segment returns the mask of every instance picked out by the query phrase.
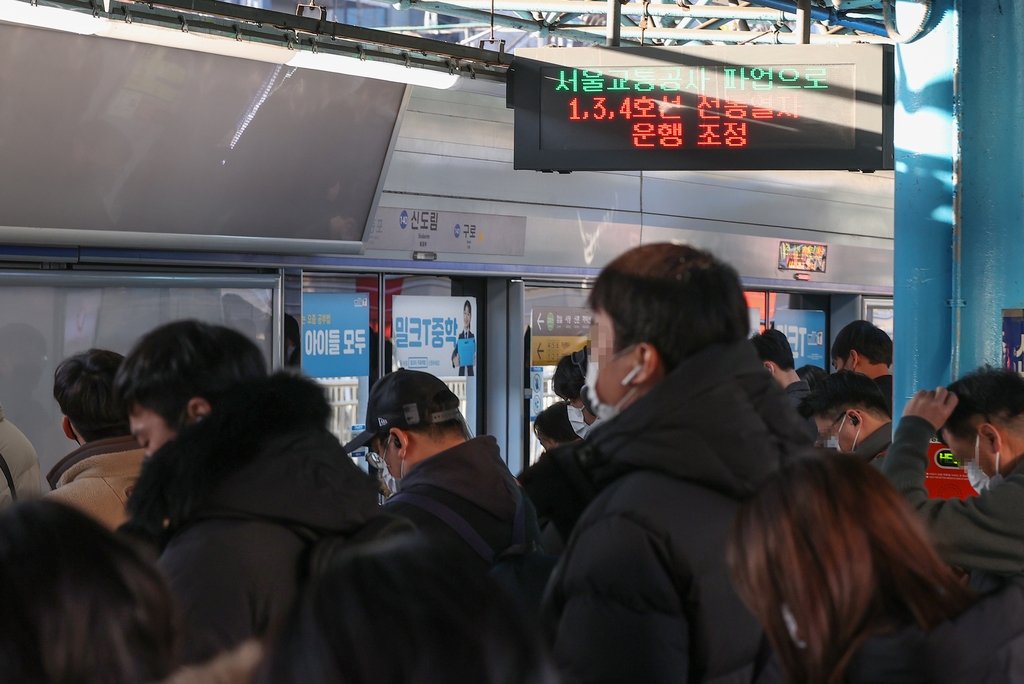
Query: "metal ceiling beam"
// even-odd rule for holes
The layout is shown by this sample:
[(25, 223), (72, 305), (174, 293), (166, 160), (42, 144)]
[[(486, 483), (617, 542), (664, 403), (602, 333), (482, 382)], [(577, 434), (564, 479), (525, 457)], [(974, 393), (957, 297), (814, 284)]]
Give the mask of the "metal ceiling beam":
[[(801, 44), (800, 35), (793, 33), (726, 31), (710, 31), (695, 29), (672, 29), (650, 28), (643, 32), (644, 37), (650, 39), (685, 41), (698, 41), (737, 44)], [(820, 34), (815, 33), (810, 36), (811, 44), (890, 43), (888, 38), (871, 35), (848, 35)], [(605, 27), (570, 26), (573, 31), (591, 36), (590, 42), (598, 42), (604, 35)], [(631, 27), (621, 27), (621, 38), (639, 41), (642, 29)], [(551, 32), (562, 32), (562, 27), (551, 27)]]
[[(763, 8), (707, 5), (682, 7), (675, 4), (652, 4), (647, 5), (647, 13), (652, 16), (675, 17), (685, 19), (716, 19), (776, 22), (781, 21), (795, 21), (798, 14)], [(495, 0), (493, 7), (496, 11), (528, 12), (528, 11), (602, 15), (607, 14), (607, 5), (605, 1), (590, 0)], [(467, 8), (488, 11), (492, 8), (491, 0), (446, 0), (445, 4)], [(621, 15), (640, 16), (644, 13), (643, 5), (636, 3), (630, 3), (621, 6)], [(404, 3), (398, 3), (397, 7), (406, 8)]]
[[(158, 0), (154, 2), (124, 3), (128, 5), (154, 8), (162, 7), (192, 14), (202, 14), (234, 20), (337, 40), (342, 39), (364, 44), (380, 45), (425, 54), (433, 54), (486, 64), (511, 64), (511, 56), (504, 53), (423, 38), (317, 19), (268, 10), (243, 6), (217, 0)], [(87, 6), (91, 12), (95, 7), (93, 0), (84, 1), (67, 0), (53, 4)]]
[[(884, 25), (860, 19), (853, 19), (846, 16), (845, 12), (838, 11), (834, 8), (825, 9), (812, 5), (811, 10), (811, 16), (814, 21), (820, 21), (840, 25), (857, 30), (876, 35), (889, 37)], [(752, 4), (793, 13), (797, 12), (797, 2), (793, 0), (749, 0)]]

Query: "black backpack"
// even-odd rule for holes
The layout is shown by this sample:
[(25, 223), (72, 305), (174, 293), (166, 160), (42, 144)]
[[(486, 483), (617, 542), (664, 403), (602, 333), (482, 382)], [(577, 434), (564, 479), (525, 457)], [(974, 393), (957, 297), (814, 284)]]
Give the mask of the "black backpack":
[(528, 615), (536, 617), (539, 613), (542, 600), (547, 583), (558, 559), (541, 551), (535, 543), (526, 541), (526, 506), (522, 491), (517, 487), (517, 502), (513, 525), (513, 543), (498, 554), (465, 519), (449, 507), (432, 498), (418, 494), (403, 492), (392, 496), (388, 501), (410, 504), (433, 515), (445, 523), (491, 566), (488, 574), (515, 600)]
[(419, 534), (414, 525), (403, 517), (383, 511), (375, 515), (353, 532), (343, 534), (331, 531), (325, 531), (291, 521), (267, 516), (254, 515), (238, 512), (219, 512), (199, 517), (194, 522), (221, 519), (241, 520), (274, 524), (290, 530), (304, 542), (306, 547), (300, 559), (299, 582), (303, 585), (310, 580), (322, 576), (331, 568), (341, 563), (370, 544)]

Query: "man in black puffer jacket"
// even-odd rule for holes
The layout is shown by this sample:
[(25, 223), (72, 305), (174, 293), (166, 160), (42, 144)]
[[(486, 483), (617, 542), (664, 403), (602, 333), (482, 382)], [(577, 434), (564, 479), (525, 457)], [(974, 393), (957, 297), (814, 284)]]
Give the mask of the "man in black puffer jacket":
[(806, 430), (778, 384), (767, 373), (747, 339), (747, 307), (736, 272), (710, 255), (684, 246), (661, 244), (634, 248), (611, 263), (599, 277), (590, 301), (595, 313), (587, 392), (601, 423), (584, 442), (553, 450), (520, 479), (542, 514), (550, 516), (570, 541), (548, 587), (545, 603), (556, 658), (566, 683), (685, 682), (745, 683), (753, 681), (766, 658), (760, 627), (733, 590), (726, 567), (725, 543), (737, 509), (768, 474), (812, 445)]
[[(184, 662), (200, 662), (247, 639), (271, 634), (290, 611), (303, 576), (303, 559), (309, 543), (302, 527), (320, 534), (350, 535), (379, 513), (376, 482), (356, 467), (326, 426), (331, 411), (321, 388), (312, 381), (284, 374), (260, 378), (257, 348), (231, 330), (186, 321), (166, 326), (147, 335), (127, 358), (118, 377), (119, 396), (131, 406), (132, 426), (142, 445), (156, 452), (146, 461), (128, 505), (131, 518), (120, 531), (151, 541), (160, 553), (159, 563), (181, 611)], [(222, 339), (231, 341), (226, 352)], [(258, 370), (237, 372), (238, 367)]]

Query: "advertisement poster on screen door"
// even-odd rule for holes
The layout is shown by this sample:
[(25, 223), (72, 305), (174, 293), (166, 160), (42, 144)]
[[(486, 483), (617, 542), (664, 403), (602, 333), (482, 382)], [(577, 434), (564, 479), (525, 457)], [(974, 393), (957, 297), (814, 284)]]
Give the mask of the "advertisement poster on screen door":
[(398, 296), (393, 299), (392, 342), (396, 361), (403, 368), (428, 372), (438, 377), (475, 377), (477, 370), (477, 352), (476, 301), (474, 297)]

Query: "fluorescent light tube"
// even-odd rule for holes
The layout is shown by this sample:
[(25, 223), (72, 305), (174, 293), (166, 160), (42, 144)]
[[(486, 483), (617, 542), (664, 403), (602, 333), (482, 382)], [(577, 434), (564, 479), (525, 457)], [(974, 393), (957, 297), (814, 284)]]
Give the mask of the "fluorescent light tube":
[(106, 20), (93, 17), (87, 13), (42, 6), (34, 6), (28, 3), (17, 0), (0, 0), (0, 21), (17, 24), (74, 33), (82, 35), (90, 35), (95, 34)]
[(332, 72), (441, 89), (449, 89), (457, 83), (459, 76), (455, 74), (406, 66), (399, 64), (324, 53), (314, 53), (306, 51), (297, 51), (287, 63), (290, 66)]
[(460, 76), (446, 72), (405, 66), (401, 64), (325, 53), (315, 53), (249, 41), (241, 41), (182, 30), (92, 16), (88, 13), (35, 5), (19, 0), (0, 0), (0, 22), (9, 23), (156, 45), (303, 68), (448, 90), (458, 82)]

